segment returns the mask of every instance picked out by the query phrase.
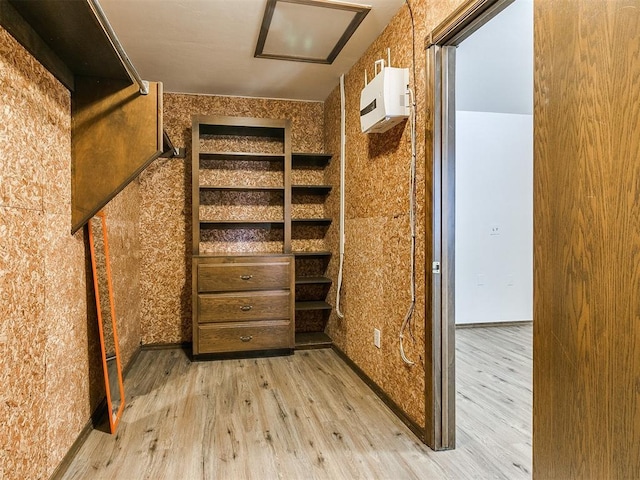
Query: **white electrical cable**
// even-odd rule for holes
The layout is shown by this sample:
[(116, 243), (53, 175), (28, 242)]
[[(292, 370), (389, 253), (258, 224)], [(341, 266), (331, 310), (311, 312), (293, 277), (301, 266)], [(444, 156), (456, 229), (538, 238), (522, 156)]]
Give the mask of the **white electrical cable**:
[(341, 114), (341, 139), (340, 162), (340, 211), (339, 234), (339, 269), (337, 286), (336, 291), (336, 313), (340, 319), (345, 317), (340, 309), (340, 299), (343, 274), (344, 258), (345, 236), (344, 226), (345, 220), (345, 172), (346, 126), (345, 109), (346, 111), (345, 100), (344, 73), (340, 77)]
[(399, 335), (400, 351), (402, 359), (405, 363), (412, 366), (416, 363), (407, 358), (404, 351), (404, 332), (408, 326), (411, 338), (415, 341), (413, 336), (411, 320), (415, 309), (416, 299), (415, 257), (416, 229), (415, 211), (416, 195), (416, 110), (415, 97), (411, 88), (407, 88), (410, 96), (410, 116), (409, 120), (410, 124), (411, 148), (410, 181), (410, 190), (409, 194), (410, 198), (409, 212), (411, 233), (411, 302), (402, 324)]

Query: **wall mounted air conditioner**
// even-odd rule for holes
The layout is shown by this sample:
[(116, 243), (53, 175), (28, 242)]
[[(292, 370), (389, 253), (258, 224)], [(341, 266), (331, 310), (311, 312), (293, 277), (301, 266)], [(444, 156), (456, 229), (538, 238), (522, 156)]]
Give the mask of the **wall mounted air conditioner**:
[(408, 68), (401, 68), (385, 67), (383, 59), (375, 62), (376, 68), (382, 61), (382, 67), (380, 72), (376, 74), (372, 81), (366, 84), (366, 72), (365, 76), (365, 88), (361, 91), (360, 106), (360, 120), (362, 133), (381, 133), (385, 132), (408, 117), (410, 112), (408, 96), (409, 72)]

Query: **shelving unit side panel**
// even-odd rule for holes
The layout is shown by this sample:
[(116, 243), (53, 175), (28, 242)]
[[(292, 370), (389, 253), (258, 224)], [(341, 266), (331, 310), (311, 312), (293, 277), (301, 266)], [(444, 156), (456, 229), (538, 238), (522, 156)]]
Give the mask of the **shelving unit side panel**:
[(192, 255), (199, 255), (200, 239), (199, 210), (200, 191), (199, 189), (200, 183), (200, 151), (199, 147), (200, 127), (198, 120), (194, 117), (192, 121), (192, 147), (191, 151), (192, 155)]

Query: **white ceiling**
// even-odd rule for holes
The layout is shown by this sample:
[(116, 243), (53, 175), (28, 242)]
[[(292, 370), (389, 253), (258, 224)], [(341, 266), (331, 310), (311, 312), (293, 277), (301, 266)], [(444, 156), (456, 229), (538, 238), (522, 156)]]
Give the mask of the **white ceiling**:
[(267, 0), (100, 0), (101, 4), (112, 26), (136, 68), (145, 80), (163, 82), (165, 91), (173, 92), (323, 101), (338, 83), (340, 75), (348, 71), (380, 33), (406, 0), (381, 0), (351, 1), (372, 6), (371, 10), (332, 65), (327, 65), (254, 58), (254, 53)]

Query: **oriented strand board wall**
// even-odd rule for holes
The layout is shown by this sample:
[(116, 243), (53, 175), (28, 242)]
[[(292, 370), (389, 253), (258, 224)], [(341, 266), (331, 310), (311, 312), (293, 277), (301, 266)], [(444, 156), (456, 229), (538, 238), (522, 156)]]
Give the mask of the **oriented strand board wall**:
[[(347, 146), (346, 151), (346, 219), (345, 223), (346, 241), (341, 305), (345, 318), (340, 320), (334, 312), (330, 317), (328, 332), (336, 344), (418, 424), (424, 425), (424, 286), (424, 209), (420, 208), (417, 216), (418, 236), (417, 249), (417, 303), (413, 320), (414, 344), (406, 331), (405, 350), (408, 357), (417, 364), (412, 367), (406, 366), (401, 359), (399, 348), (400, 327), (410, 303), (410, 261), (409, 176), (411, 150), (409, 122), (404, 122), (383, 134), (364, 135), (360, 132), (359, 107), (360, 93), (364, 85), (364, 69), (373, 78), (373, 63), (380, 58), (387, 58), (386, 48), (390, 46), (392, 67), (409, 67), (411, 87), (419, 94), (418, 110), (422, 118), (424, 91), (422, 40), (424, 36), (424, 5), (413, 5), (416, 30), (416, 80), (413, 79), (411, 21), (408, 8), (404, 5), (383, 32), (345, 77)], [(325, 103), (326, 144), (336, 153), (336, 161), (330, 165), (327, 182), (339, 186), (340, 90), (335, 89)], [(418, 205), (424, 205), (424, 132), (418, 127)], [(338, 222), (330, 232), (331, 249), (336, 253), (330, 264), (330, 273), (334, 281), (329, 300), (334, 304), (338, 265)], [(329, 200), (328, 213), (338, 220), (339, 212), (339, 189), (335, 188)], [(382, 331), (382, 348), (378, 349), (373, 344), (374, 327)]]
[[(70, 236), (71, 220), (71, 137), (70, 94), (4, 30), (0, 28), (0, 143), (4, 146), (0, 155), (0, 386), (0, 479), (48, 478), (60, 462), (103, 397), (104, 393), (97, 328), (91, 288), (85, 280), (90, 274), (83, 231)], [(123, 350), (130, 356), (131, 346), (139, 342), (137, 311), (127, 304), (131, 312), (130, 325), (124, 328), (127, 345)], [(137, 246), (128, 243), (129, 234), (116, 233), (111, 237), (115, 255), (125, 250), (135, 258)], [(132, 225), (136, 220), (130, 208), (118, 207), (113, 215), (114, 224)], [(136, 205), (136, 199), (126, 189), (117, 201), (122, 205)], [(116, 286), (117, 291), (129, 291), (134, 285)], [(133, 261), (127, 268), (127, 276), (135, 265)], [(113, 271), (122, 263), (116, 258)]]
[(640, 12), (637, 1), (596, 2), (587, 0), (534, 2), (535, 46), (534, 141), (534, 335), (533, 474), (535, 479), (640, 479), (640, 82)]
[[(344, 276), (341, 301), (344, 320), (332, 313), (327, 330), (337, 346), (349, 356), (410, 417), (420, 425), (425, 425), (425, 362), (430, 363), (430, 351), (425, 355), (425, 337), (430, 340), (431, 330), (425, 319), (431, 316), (430, 287), (430, 272), (424, 272), (425, 256), (431, 262), (431, 219), (424, 216), (431, 212), (431, 164), (425, 165), (425, 111), (424, 42), (426, 34), (438, 24), (460, 4), (462, 0), (443, 0), (432, 2), (415, 0), (411, 2), (415, 25), (415, 80), (412, 65), (413, 57), (411, 20), (408, 6), (404, 4), (386, 28), (345, 77), (346, 103), (346, 238)], [(365, 135), (361, 133), (359, 121), (359, 97), (364, 84), (364, 70), (372, 79), (374, 60), (387, 58), (386, 50), (390, 47), (392, 67), (410, 67), (410, 80), (417, 99), (417, 239), (416, 252), (417, 303), (413, 321), (414, 344), (408, 337), (405, 341), (406, 355), (417, 364), (410, 368), (403, 363), (399, 350), (400, 328), (410, 300), (409, 166), (411, 153), (409, 125), (405, 122), (383, 134)], [(338, 156), (340, 147), (340, 93), (337, 87), (325, 101), (326, 146)], [(328, 213), (337, 220), (339, 208), (339, 190), (335, 187), (328, 201)], [(328, 268), (334, 281), (330, 294), (330, 302), (334, 304), (339, 259), (335, 255)], [(339, 161), (334, 161), (327, 173), (327, 183), (339, 186)], [(336, 222), (330, 229), (328, 241), (333, 251), (338, 253), (338, 227)], [(382, 349), (373, 346), (373, 328), (379, 328), (382, 333)]]
[(292, 150), (299, 152), (324, 152), (323, 125), (323, 104), (318, 102), (304, 102), (236, 97), (203, 96), (165, 93), (164, 98), (164, 126), (175, 145), (187, 147), (187, 159), (158, 159), (141, 176), (141, 198), (140, 239), (142, 247), (141, 260), (141, 294), (142, 336), (143, 344), (191, 342), (191, 175), (191, 115), (198, 114), (256, 117), (261, 118), (288, 118), (292, 120)]
[(55, 464), (54, 457), (64, 454), (88, 419), (92, 407), (86, 378), (90, 365), (87, 336), (84, 242), (82, 232), (70, 237), (70, 93), (42, 67), (4, 30), (0, 29), (0, 136), (3, 147), (0, 156), (0, 347), (0, 478), (46, 478)]

